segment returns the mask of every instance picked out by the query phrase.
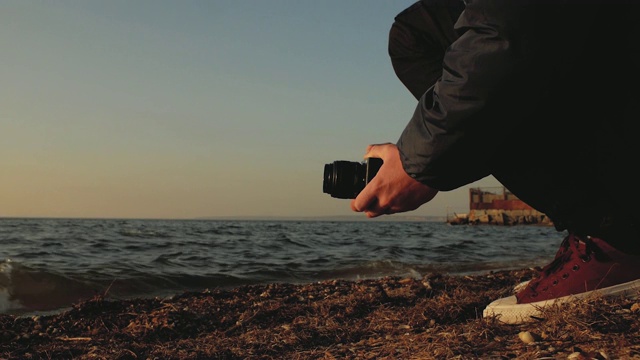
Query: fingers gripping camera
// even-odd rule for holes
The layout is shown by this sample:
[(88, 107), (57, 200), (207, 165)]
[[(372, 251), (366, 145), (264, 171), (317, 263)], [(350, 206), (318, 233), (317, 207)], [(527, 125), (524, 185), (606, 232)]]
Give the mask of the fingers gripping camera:
[(371, 180), (377, 173), (383, 163), (382, 159), (376, 158), (367, 158), (364, 162), (338, 161), (324, 165), (323, 192), (329, 194), (335, 198), (350, 199), (354, 199)]

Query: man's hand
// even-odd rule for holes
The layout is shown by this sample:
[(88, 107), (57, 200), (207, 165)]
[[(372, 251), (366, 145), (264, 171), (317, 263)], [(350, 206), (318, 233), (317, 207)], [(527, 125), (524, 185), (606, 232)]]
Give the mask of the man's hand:
[(384, 162), (375, 176), (351, 203), (352, 211), (363, 212), (370, 218), (386, 214), (392, 214), (414, 210), (434, 198), (438, 191), (412, 178), (405, 172), (401, 162), (398, 148), (394, 144), (388, 143), (387, 144), (369, 145), (364, 158), (374, 157), (381, 158)]

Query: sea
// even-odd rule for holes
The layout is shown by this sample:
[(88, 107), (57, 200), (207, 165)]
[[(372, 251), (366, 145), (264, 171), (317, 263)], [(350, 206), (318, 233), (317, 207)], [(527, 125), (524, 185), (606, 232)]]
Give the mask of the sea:
[(277, 283), (308, 283), (337, 279), (355, 280), (380, 278), (386, 276), (419, 278), (431, 273), (465, 275), (545, 265), (552, 259), (564, 235), (549, 226), (451, 225), (443, 221), (316, 220), (312, 219), (292, 220), (184, 220), (0, 218), (0, 313), (28, 316), (62, 312), (80, 301), (97, 296), (114, 299), (169, 297), (185, 292), (235, 288), (243, 285)]

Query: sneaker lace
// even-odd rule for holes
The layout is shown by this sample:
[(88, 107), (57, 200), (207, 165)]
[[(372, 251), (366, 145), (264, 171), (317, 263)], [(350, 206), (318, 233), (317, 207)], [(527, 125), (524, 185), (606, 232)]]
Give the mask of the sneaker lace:
[[(549, 264), (542, 268), (537, 268), (538, 275), (538, 279), (543, 279), (562, 270), (566, 264), (568, 264), (575, 255), (582, 260), (585, 264), (595, 258), (598, 261), (605, 261), (607, 257), (605, 253), (593, 242), (589, 236), (583, 238), (573, 235), (568, 235), (563, 241), (555, 259)], [(532, 290), (535, 291), (540, 283), (538, 282), (532, 284)], [(574, 265), (574, 270), (578, 270), (577, 265)], [(580, 243), (584, 243), (584, 247), (580, 246)]]

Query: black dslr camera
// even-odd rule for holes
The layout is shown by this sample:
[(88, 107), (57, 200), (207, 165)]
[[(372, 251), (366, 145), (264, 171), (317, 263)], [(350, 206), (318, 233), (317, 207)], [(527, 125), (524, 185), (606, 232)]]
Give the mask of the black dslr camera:
[(347, 161), (335, 161), (329, 164), (325, 164), (324, 169), (323, 192), (329, 194), (335, 198), (350, 199), (354, 199), (371, 179), (374, 177), (383, 163), (382, 159), (378, 158), (368, 158), (362, 163)]

